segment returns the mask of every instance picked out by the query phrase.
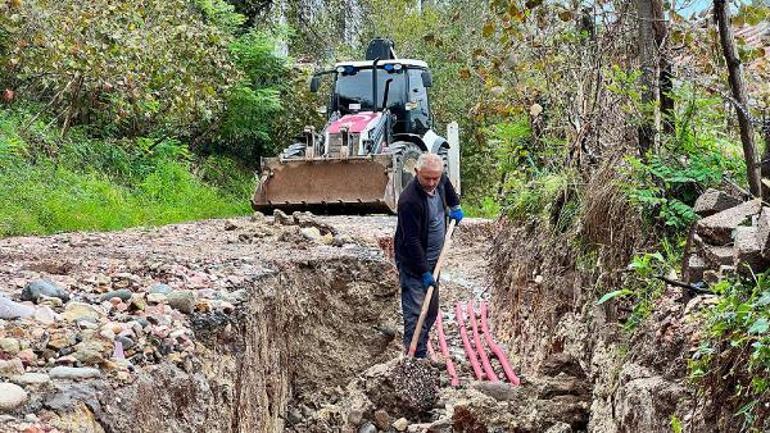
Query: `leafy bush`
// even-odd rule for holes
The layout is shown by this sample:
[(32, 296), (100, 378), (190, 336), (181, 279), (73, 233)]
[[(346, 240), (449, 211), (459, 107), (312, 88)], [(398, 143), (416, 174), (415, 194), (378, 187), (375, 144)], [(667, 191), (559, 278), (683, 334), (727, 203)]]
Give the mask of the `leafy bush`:
[(690, 375), (706, 390), (711, 392), (716, 401), (727, 401), (743, 419), (742, 431), (766, 431), (770, 404), (770, 274), (764, 273), (753, 279), (725, 279), (711, 287), (719, 296), (717, 303), (705, 309), (705, 330), (702, 341), (690, 363)]
[(697, 218), (692, 208), (697, 197), (708, 187), (718, 187), (722, 182), (723, 175), (741, 181), (744, 171), (743, 161), (738, 152), (738, 148), (725, 137), (719, 126), (722, 113), (713, 107), (719, 107), (718, 101), (699, 95), (688, 89), (681, 89), (677, 94), (677, 101), (682, 108), (677, 112), (675, 121), (676, 129), (675, 134), (664, 142), (658, 152), (642, 157), (629, 157), (629, 176), (631, 180), (624, 188), (632, 204), (636, 205), (650, 222), (665, 229), (671, 234), (681, 232)]
[(96, 134), (115, 133), (136, 136), (159, 130), (173, 131), (175, 136), (189, 135), (197, 123), (211, 121), (223, 108), (223, 95), (239, 74), (228, 58), (227, 46), (230, 36), (213, 26), (205, 25), (187, 0), (151, 1), (135, 3), (104, 0), (88, 1), (63, 0), (58, 2), (23, 2), (14, 15), (14, 26), (5, 26), (12, 43), (9, 55), (0, 57), (0, 70), (7, 71), (20, 96), (46, 102), (65, 128), (72, 124), (88, 124)]

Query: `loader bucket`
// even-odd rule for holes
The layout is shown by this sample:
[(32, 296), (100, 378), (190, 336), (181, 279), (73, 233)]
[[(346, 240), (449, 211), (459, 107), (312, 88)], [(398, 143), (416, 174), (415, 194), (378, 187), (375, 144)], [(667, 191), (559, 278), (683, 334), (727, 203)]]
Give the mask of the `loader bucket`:
[(310, 211), (316, 213), (391, 213), (396, 211), (396, 197), (392, 172), (392, 155), (371, 155), (360, 157), (300, 159), (265, 158), (262, 162), (262, 177), (251, 201), (253, 210), (269, 213), (276, 209), (280, 209), (286, 212), (301, 211)]

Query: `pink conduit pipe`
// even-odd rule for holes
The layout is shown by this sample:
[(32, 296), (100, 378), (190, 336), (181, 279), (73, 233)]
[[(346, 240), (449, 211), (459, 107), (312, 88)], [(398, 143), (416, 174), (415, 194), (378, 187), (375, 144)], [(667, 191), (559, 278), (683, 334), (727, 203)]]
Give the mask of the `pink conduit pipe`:
[(476, 355), (469, 341), (460, 304), (459, 302), (455, 304), (455, 313), (457, 322), (460, 332), (464, 348), (469, 361), (471, 364), (474, 374), (478, 380), (482, 380), (483, 374), (477, 360)]
[(479, 334), (476, 316), (474, 309), (474, 302), (471, 300), (467, 305), (467, 310), (470, 320), (472, 328), (474, 343), (481, 360), (482, 365), (486, 374), (487, 378), (490, 382), (497, 382), (498, 378), (497, 375), (492, 368)]
[(509, 382), (515, 386), (520, 385), (520, 380), (513, 370), (505, 353), (493, 340), (490, 333), (487, 321), (487, 305), (485, 301), (482, 301), (480, 305), (481, 325), (487, 344), (500, 362), (507, 378)]
[(448, 348), (443, 328), (442, 313), (439, 311), (436, 322), (440, 349), (443, 356), (446, 362), (447, 373), (449, 374), (451, 387), (455, 387), (459, 386), (459, 379), (454, 365), (448, 350)]

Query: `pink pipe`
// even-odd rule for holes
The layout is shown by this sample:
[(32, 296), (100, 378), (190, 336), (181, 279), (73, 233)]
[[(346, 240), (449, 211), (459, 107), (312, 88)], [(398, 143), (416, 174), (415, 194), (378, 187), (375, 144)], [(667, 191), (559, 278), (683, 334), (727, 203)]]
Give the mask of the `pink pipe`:
[(483, 380), (483, 374), (477, 360), (476, 355), (469, 341), (460, 304), (459, 302), (455, 304), (455, 313), (462, 340), (466, 355), (472, 367), (474, 374), (478, 380)]
[(467, 311), (471, 321), (474, 342), (477, 351), (480, 357), (482, 365), (487, 377), (490, 382), (498, 382), (498, 378), (497, 375), (492, 368), (479, 334), (476, 316), (474, 309), (474, 302), (471, 300), (467, 305)]
[(431, 340), (429, 339), (427, 343), (427, 349), (430, 357), (432, 361), (437, 361), (436, 353), (435, 353)]
[(487, 319), (487, 305), (485, 301), (482, 301), (480, 305), (481, 321), (481, 327), (488, 345), (500, 362), (507, 378), (509, 382), (515, 386), (520, 385), (520, 380), (513, 370), (505, 353), (494, 341), (489, 330)]
[(440, 350), (446, 362), (447, 371), (450, 377), (450, 383), (453, 388), (459, 386), (459, 379), (454, 364), (450, 355), (448, 349), (443, 327), (442, 314), (440, 310), (436, 320)]

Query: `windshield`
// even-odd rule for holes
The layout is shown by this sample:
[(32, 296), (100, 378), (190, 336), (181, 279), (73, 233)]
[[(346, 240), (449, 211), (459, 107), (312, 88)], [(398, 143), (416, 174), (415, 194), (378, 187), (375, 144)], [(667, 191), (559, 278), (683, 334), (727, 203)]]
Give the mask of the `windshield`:
[[(336, 84), (336, 92), (339, 97), (339, 109), (343, 112), (373, 110), (372, 95), (372, 69), (361, 69), (352, 74), (338, 74)], [(405, 103), (406, 93), (406, 75), (404, 70), (389, 72), (378, 68), (377, 77), (377, 90), (378, 94), (377, 105), (379, 109), (384, 108), (382, 103), (386, 100), (388, 108)], [(389, 82), (387, 98), (385, 99), (386, 82)]]

